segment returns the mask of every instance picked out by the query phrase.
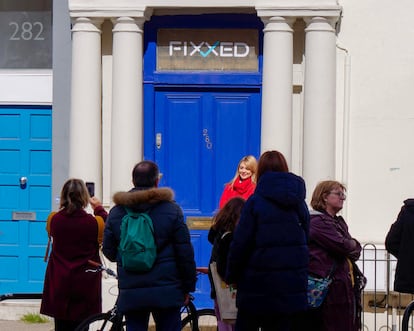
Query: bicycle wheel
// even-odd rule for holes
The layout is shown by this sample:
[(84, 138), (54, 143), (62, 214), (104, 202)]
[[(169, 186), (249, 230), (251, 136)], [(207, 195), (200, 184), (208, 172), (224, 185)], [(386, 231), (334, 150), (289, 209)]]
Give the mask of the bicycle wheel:
[(81, 323), (75, 330), (76, 331), (126, 331), (125, 322), (120, 319), (119, 315), (114, 315), (112, 311), (108, 312), (94, 315), (88, 318)]
[(193, 302), (190, 301), (187, 305), (182, 307), (181, 312), (181, 324), (182, 330), (191, 331), (199, 331), (198, 322), (198, 318), (197, 311), (193, 303)]

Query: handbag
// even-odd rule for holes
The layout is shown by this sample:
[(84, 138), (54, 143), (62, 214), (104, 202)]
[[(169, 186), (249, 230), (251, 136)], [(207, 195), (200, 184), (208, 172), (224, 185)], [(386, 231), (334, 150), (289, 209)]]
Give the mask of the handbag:
[(328, 276), (324, 278), (320, 278), (308, 275), (308, 284), (307, 291), (308, 307), (312, 308), (316, 308), (320, 307), (324, 300), (329, 290), (329, 286), (332, 282), (332, 276), (336, 268), (336, 263), (334, 263), (332, 267)]
[(210, 268), (214, 284), (216, 294), (216, 298), (221, 318), (224, 323), (234, 324), (237, 316), (236, 298), (236, 294), (237, 290), (226, 284), (221, 278), (217, 271), (217, 266), (215, 261), (210, 264)]

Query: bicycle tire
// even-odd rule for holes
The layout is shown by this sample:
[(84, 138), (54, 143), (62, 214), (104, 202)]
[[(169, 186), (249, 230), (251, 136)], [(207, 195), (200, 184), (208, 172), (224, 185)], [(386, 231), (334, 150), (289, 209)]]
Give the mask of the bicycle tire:
[(91, 316), (83, 321), (74, 331), (126, 331), (125, 321), (120, 321), (118, 315), (114, 315), (111, 311), (104, 313), (99, 313)]
[(181, 309), (181, 326), (182, 330), (188, 330), (188, 326), (190, 331), (199, 331), (197, 311), (192, 301), (191, 303), (191, 300), (188, 304)]

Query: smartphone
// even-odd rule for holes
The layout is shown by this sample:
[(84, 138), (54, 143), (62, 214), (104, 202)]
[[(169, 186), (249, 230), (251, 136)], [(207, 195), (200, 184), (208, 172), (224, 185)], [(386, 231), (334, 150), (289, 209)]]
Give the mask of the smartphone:
[(90, 197), (96, 196), (95, 195), (95, 183), (93, 182), (87, 182), (85, 183), (89, 193)]

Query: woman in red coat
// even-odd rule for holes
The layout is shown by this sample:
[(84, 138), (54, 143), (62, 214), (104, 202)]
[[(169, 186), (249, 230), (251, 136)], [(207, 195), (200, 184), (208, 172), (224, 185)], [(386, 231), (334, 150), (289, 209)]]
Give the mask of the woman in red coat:
[(85, 272), (89, 267), (88, 260), (93, 260), (99, 262), (99, 246), (98, 237), (102, 238), (103, 228), (98, 227), (98, 223), (94, 216), (84, 210), (89, 202), (94, 210), (94, 214), (100, 216), (105, 220), (108, 215), (97, 198), (91, 198), (84, 182), (79, 179), (69, 179), (63, 186), (60, 199), (60, 210), (51, 216), (50, 227), (50, 235), (52, 239), (53, 246), (47, 267), (46, 272), (40, 313), (53, 317), (55, 322), (55, 331), (73, 331), (80, 322), (90, 315), (101, 312), (101, 273)]
[(242, 158), (239, 162), (234, 178), (230, 182), (226, 184), (224, 190), (220, 199), (219, 206), (220, 210), (231, 198), (237, 197), (241, 197), (246, 200), (251, 195), (252, 195), (256, 187), (256, 183), (257, 161), (255, 157), (251, 155), (249, 155)]

